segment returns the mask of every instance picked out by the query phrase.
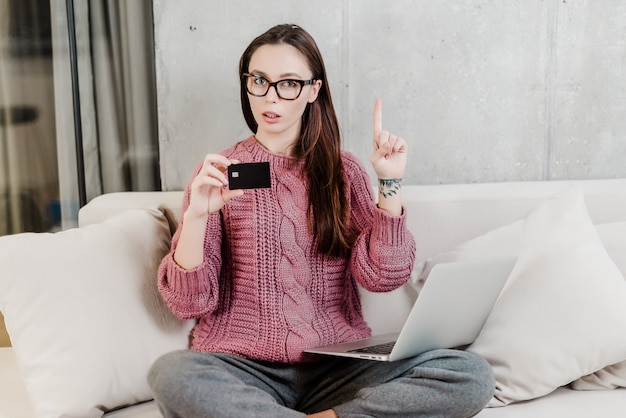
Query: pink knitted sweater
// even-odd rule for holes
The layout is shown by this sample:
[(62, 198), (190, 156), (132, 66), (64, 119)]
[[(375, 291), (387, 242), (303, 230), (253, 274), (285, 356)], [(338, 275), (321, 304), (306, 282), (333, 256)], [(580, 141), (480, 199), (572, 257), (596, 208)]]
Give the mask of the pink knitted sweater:
[[(209, 216), (206, 227), (203, 264), (192, 270), (185, 270), (176, 264), (172, 256), (178, 241), (182, 222), (173, 238), (171, 252), (163, 259), (159, 271), (159, 288), (169, 308), (181, 319), (199, 319), (192, 332), (191, 348), (202, 351), (227, 353), (258, 360), (292, 363), (311, 360), (302, 351), (306, 348), (369, 336), (371, 330), (363, 319), (357, 283), (369, 291), (384, 292), (398, 288), (409, 279), (415, 256), (415, 241), (405, 226), (405, 214), (394, 218), (376, 207), (369, 178), (361, 163), (347, 151), (342, 153), (347, 199), (350, 208), (351, 224), (360, 233), (349, 257), (341, 259), (324, 256), (316, 253), (316, 244), (307, 226), (307, 184), (301, 171), (302, 165), (287, 157), (272, 154), (251, 137), (222, 152), (226, 156), (243, 162), (270, 161), (272, 186), (268, 189), (247, 190), (243, 196), (232, 200), (220, 211)], [(183, 214), (189, 203), (189, 185), (183, 201)]]

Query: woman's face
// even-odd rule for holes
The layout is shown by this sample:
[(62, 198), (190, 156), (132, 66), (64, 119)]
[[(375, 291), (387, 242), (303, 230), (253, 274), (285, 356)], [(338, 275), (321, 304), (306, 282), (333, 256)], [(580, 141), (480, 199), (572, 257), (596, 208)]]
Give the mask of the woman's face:
[[(258, 126), (255, 138), (271, 151), (278, 154), (290, 154), (290, 149), (300, 135), (302, 116), (308, 104), (315, 101), (322, 83), (319, 79), (312, 84), (303, 86), (299, 97), (294, 100), (286, 100), (279, 97), (275, 87), (270, 87), (266, 95), (261, 98), (248, 93), (252, 113)], [(258, 48), (251, 57), (248, 70), (249, 74), (260, 76), (271, 82), (287, 79), (298, 80), (310, 80), (313, 76), (306, 59), (296, 48), (287, 44), (267, 44)], [(261, 84), (266, 81), (257, 79)]]

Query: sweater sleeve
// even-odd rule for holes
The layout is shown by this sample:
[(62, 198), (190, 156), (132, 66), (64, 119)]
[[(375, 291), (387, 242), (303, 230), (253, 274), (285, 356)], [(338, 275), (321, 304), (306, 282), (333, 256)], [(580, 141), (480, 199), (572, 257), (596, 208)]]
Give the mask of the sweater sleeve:
[(359, 232), (353, 247), (351, 257), (351, 271), (356, 281), (368, 291), (377, 292), (385, 292), (393, 290), (405, 284), (410, 278), (415, 258), (416, 244), (413, 236), (406, 226), (406, 211), (404, 207), (400, 216), (392, 216), (377, 207), (374, 200), (373, 193), (369, 178), (361, 164), (356, 161), (350, 161), (347, 166), (353, 166), (352, 174), (348, 168), (350, 190), (351, 224)]
[[(184, 219), (184, 214), (189, 205), (191, 180), (185, 190), (179, 224), (172, 240), (170, 251), (161, 262), (158, 271), (158, 287), (168, 308), (177, 316), (182, 319), (191, 319), (200, 317), (214, 310), (218, 304), (219, 280), (222, 261), (221, 253), (222, 235), (223, 231), (220, 212), (212, 214), (207, 219), (204, 242), (204, 259), (200, 265), (192, 269), (187, 270), (179, 266), (174, 259), (174, 255), (180, 236)], [(194, 172), (194, 177), (200, 169), (199, 165)]]

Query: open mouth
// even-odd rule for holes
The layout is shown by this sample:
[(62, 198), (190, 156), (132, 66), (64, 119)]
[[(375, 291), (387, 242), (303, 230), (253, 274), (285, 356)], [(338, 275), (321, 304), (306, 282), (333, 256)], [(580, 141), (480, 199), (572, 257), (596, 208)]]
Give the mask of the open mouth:
[(262, 112), (263, 119), (266, 124), (275, 124), (279, 122), (280, 117), (281, 116), (273, 112), (264, 112), (263, 114)]

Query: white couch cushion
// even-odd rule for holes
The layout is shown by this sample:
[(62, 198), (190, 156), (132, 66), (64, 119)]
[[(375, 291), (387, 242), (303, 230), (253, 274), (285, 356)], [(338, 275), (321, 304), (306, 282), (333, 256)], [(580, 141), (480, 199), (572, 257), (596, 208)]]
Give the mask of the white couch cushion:
[(606, 252), (586, 212), (582, 195), (576, 191), (571, 191), (556, 198), (550, 199), (534, 210), (526, 220), (517, 222), (469, 242), (449, 252), (435, 257), (425, 265), (421, 280), (435, 263), (448, 261), (508, 255), (519, 255), (519, 260), (504, 291), (476, 341), (469, 349), (484, 356), (493, 365), (497, 383), (496, 394), (490, 405), (496, 406), (541, 396), (582, 376), (626, 358), (626, 284), (621, 274)]
[(0, 238), (0, 264), (2, 268), (0, 279), (0, 305), (33, 406), (40, 417), (101, 417), (103, 411), (149, 399), (151, 395), (146, 379), (147, 371), (155, 359), (165, 352), (186, 347), (192, 322), (177, 320), (163, 305), (156, 287), (156, 270), (161, 259), (168, 250), (171, 236), (168, 223), (160, 210), (135, 209), (125, 212), (102, 223), (52, 234), (20, 234)]
[(548, 395), (531, 401), (514, 403), (502, 408), (484, 408), (475, 418), (597, 418), (624, 418), (626, 410), (626, 389), (620, 389), (612, 391), (574, 391), (562, 387)]

